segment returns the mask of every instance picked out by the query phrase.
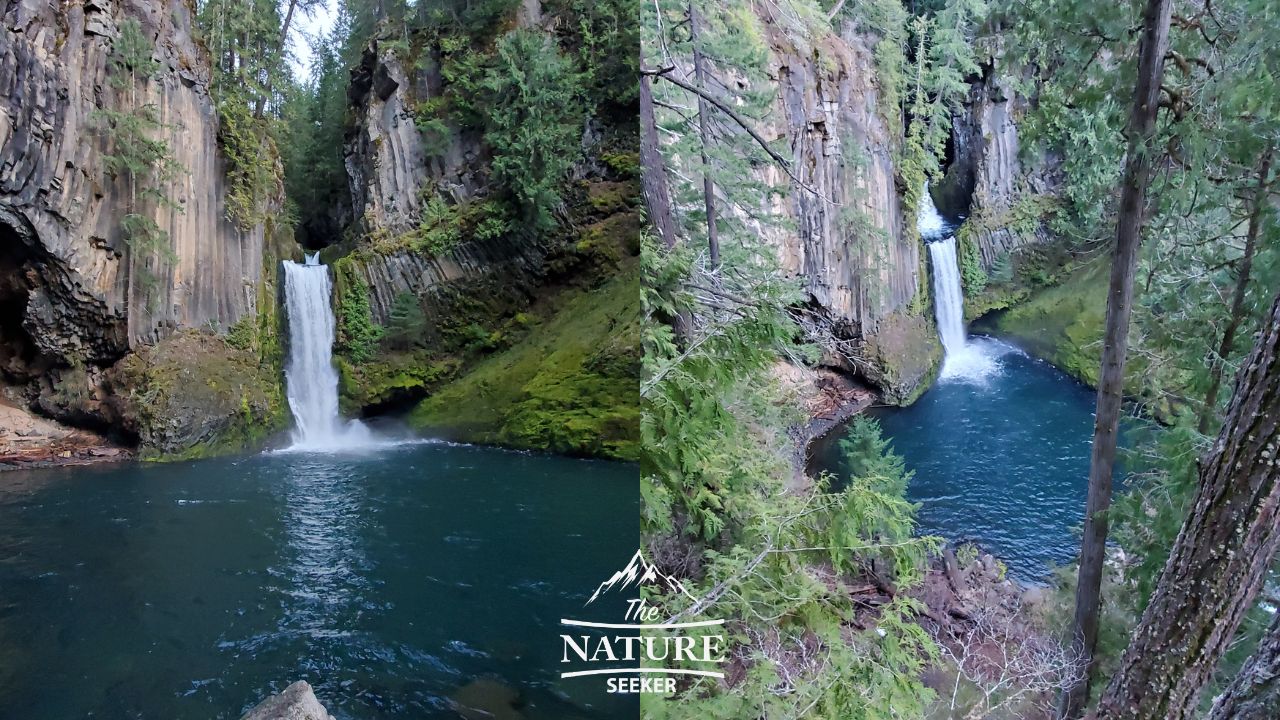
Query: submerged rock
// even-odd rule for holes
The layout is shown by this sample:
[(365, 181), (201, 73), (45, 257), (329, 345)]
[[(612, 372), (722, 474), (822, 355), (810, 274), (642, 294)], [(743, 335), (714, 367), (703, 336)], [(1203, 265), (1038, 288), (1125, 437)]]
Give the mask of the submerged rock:
[(473, 681), (455, 692), (451, 699), (455, 710), (466, 720), (522, 720), (526, 717), (517, 709), (521, 703), (519, 694), (516, 690), (493, 679), (481, 678)]
[(242, 716), (241, 720), (333, 720), (333, 718), (315, 696), (312, 687), (305, 681), (296, 681), (280, 693), (269, 697)]

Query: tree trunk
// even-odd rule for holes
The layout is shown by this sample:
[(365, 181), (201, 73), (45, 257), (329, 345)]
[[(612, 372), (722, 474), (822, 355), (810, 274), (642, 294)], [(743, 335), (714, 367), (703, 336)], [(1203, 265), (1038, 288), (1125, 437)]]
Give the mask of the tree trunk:
[(287, 11), (282, 24), (279, 44), (282, 49), (286, 48), (288, 34), (290, 27), (292, 18), (297, 4), (297, 0), (289, 0)]
[(650, 76), (642, 74), (639, 79), (640, 85), (639, 97), (641, 130), (641, 144), (640, 148), (642, 192), (650, 221), (665, 247), (672, 248), (676, 244), (677, 236), (673, 218), (664, 162), (657, 132)]
[(1277, 613), (1265, 635), (1254, 652), (1233, 681), (1215, 701), (1206, 720), (1273, 720), (1280, 716), (1280, 613)]
[(1108, 525), (1106, 513), (1110, 505), (1120, 412), (1122, 408), (1124, 373), (1135, 270), (1140, 245), (1146, 195), (1151, 175), (1152, 143), (1168, 39), (1172, 0), (1147, 0), (1134, 102), (1128, 122), (1128, 150), (1122, 185), (1109, 289), (1107, 314), (1097, 396), (1097, 404), (1083, 536), (1079, 564), (1073, 637), (1074, 645), (1086, 663), (1086, 671), (1079, 682), (1064, 691), (1059, 708), (1060, 718), (1079, 717), (1087, 702), (1097, 640), (1101, 582)]
[[(707, 218), (708, 243), (711, 269), (717, 269), (720, 264), (720, 252), (716, 219), (715, 188), (711, 172), (711, 164), (708, 152), (710, 145), (709, 109), (705, 98), (698, 96), (698, 119), (703, 170), (703, 182), (705, 209)], [(691, 40), (696, 84), (701, 89), (705, 90), (707, 86), (705, 79), (705, 60), (699, 47), (701, 26), (696, 8), (692, 2), (688, 5), (689, 13)]]
[(1210, 382), (1198, 422), (1199, 433), (1207, 434), (1217, 410), (1217, 400), (1220, 389), (1225, 361), (1233, 349), (1238, 331), (1246, 312), (1244, 308), (1262, 217), (1268, 197), (1268, 184), (1272, 152), (1268, 149), (1262, 160), (1249, 218), (1244, 252), (1239, 265), (1229, 318), (1216, 354), (1210, 361)]
[(1237, 628), (1259, 594), (1280, 540), (1280, 466), (1276, 460), (1280, 447), (1280, 300), (1277, 296), (1253, 348), (1239, 370), (1230, 407), (1210, 454), (1201, 462), (1197, 494), (1160, 577), (1156, 590), (1099, 704), (1097, 717), (1109, 720), (1182, 720), (1195, 714), (1199, 694), (1235, 636)]

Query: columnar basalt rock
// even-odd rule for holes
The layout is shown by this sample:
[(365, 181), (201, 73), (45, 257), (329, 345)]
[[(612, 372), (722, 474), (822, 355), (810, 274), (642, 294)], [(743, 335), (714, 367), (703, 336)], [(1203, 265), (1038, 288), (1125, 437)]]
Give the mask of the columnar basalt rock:
[(942, 192), (948, 195), (941, 200), (953, 210), (967, 204), (970, 230), (980, 252), (984, 268), (989, 269), (999, 257), (1031, 244), (1050, 242), (1051, 234), (1042, 220), (1046, 211), (1051, 208), (1060, 184), (1058, 157), (1022, 154), (1018, 121), (1030, 108), (1031, 100), (1015, 92), (1011, 79), (997, 71), (1001, 61), (997, 58), (983, 65), (982, 76), (972, 82), (970, 96), (962, 112), (955, 114), (952, 135), (953, 157)]
[(363, 231), (399, 234), (415, 229), (429, 193), (438, 194), (454, 204), (482, 195), (488, 182), (483, 169), (487, 158), (478, 131), (450, 127), (448, 139), (437, 147), (427, 147), (416, 124), (415, 107), (441, 95), (443, 83), (436, 58), (427, 58), (423, 69), (409, 74), (393, 51), (385, 49), (376, 38), (365, 48), (360, 65), (353, 72), (347, 96), (359, 120), (346, 133), (345, 161), (355, 215)]
[(476, 303), (501, 302), (505, 299), (525, 303), (529, 302), (546, 273), (543, 265), (547, 252), (542, 244), (524, 239), (509, 236), (490, 240), (467, 242), (445, 253), (431, 254), (402, 251), (388, 254), (362, 253), (345, 259), (341, 265), (349, 269), (367, 286), (372, 321), (385, 325), (397, 296), (403, 293), (413, 294), (423, 301), (424, 309), (433, 320), (445, 311), (438, 294), (452, 289), (465, 289)]
[[(109, 363), (136, 346), (157, 341), (175, 328), (215, 324), (226, 326), (255, 311), (263, 266), (264, 232), (260, 226), (244, 233), (226, 219), (223, 198), (226, 185), (216, 138), (218, 117), (208, 91), (208, 59), (191, 37), (192, 15), (187, 3), (150, 0), (94, 0), (81, 4), (60, 5), (29, 0), (6, 0), (0, 20), (0, 234), (26, 285), (26, 302), (16, 297), (26, 331), (40, 352), (60, 362)], [(93, 111), (105, 107), (124, 109), (108, 81), (111, 46), (122, 19), (137, 18), (147, 37), (155, 39), (155, 55), (163, 70), (142, 89), (142, 101), (155, 105), (162, 127), (160, 133), (180, 170), (159, 188), (176, 207), (149, 204), (144, 209), (168, 235), (175, 260), (152, 269), (159, 279), (151, 298), (126, 307), (127, 249), (121, 236), (120, 220), (126, 211), (126, 183), (109, 172), (104, 158), (112, 152)]]
[[(755, 128), (766, 140), (780, 140), (798, 182), (776, 164), (758, 168), (757, 178), (779, 192), (760, 210), (773, 212), (788, 220), (759, 230), (776, 249), (783, 269), (801, 280), (809, 296), (809, 306), (843, 342), (841, 351), (827, 353), (824, 363), (865, 377), (895, 401), (909, 401), (928, 380), (941, 355), (920, 289), (928, 287), (922, 245), (906, 212), (894, 151), (902, 143), (901, 131), (890, 119), (898, 109), (883, 107), (872, 47), (874, 42), (849, 23), (827, 36), (797, 38), (786, 22), (763, 4), (757, 10), (770, 49), (769, 74), (779, 87), (772, 113)], [(1018, 119), (1029, 101), (1012, 93), (1009, 84), (989, 69), (973, 82), (972, 98), (955, 118), (948, 182), (943, 185), (958, 205), (970, 205), (973, 234), (987, 269), (1004, 253), (1050, 238), (1038, 215), (1053, 201), (1056, 162), (1051, 158), (1029, 161), (1019, 155)]]
[(758, 230), (776, 249), (782, 270), (800, 279), (809, 296), (808, 309), (841, 340), (841, 350), (827, 353), (823, 362), (874, 382), (890, 399), (907, 400), (928, 378), (941, 357), (940, 347), (928, 322), (913, 322), (910, 317), (924, 318), (923, 306), (913, 302), (922, 283), (921, 245), (905, 215), (893, 160), (900, 132), (886, 121), (869, 40), (848, 25), (837, 34), (799, 41), (762, 6), (758, 11), (771, 52), (768, 73), (778, 84), (778, 94), (770, 115), (754, 129), (767, 140), (781, 139), (790, 168), (804, 186), (775, 164), (756, 169), (759, 181), (777, 190), (760, 210), (786, 219)]

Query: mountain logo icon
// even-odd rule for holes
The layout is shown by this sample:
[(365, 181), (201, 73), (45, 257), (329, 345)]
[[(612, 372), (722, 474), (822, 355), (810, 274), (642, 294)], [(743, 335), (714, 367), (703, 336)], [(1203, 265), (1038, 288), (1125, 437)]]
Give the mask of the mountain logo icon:
[(616, 572), (607, 580), (602, 582), (584, 605), (588, 605), (606, 592), (626, 589), (632, 587), (638, 588), (643, 585), (655, 586), (663, 592), (681, 592), (695, 602), (698, 600), (692, 595), (677, 578), (664, 574), (644, 558), (641, 550), (637, 550), (627, 565), (621, 570)]

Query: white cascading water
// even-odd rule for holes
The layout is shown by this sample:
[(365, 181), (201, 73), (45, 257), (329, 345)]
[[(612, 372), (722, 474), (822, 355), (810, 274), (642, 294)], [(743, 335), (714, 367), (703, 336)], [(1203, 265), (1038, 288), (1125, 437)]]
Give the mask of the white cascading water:
[(945, 356), (941, 374), (942, 379), (982, 379), (996, 367), (995, 360), (981, 347), (968, 342), (964, 321), (964, 300), (957, 254), (957, 243), (951, 224), (942, 217), (934, 204), (926, 182), (921, 198), (917, 218), (917, 228), (928, 246), (933, 270), (934, 300), (937, 325)]
[(928, 246), (934, 271), (934, 286), (936, 317), (940, 339), (947, 356), (951, 357), (964, 351), (966, 346), (966, 332), (963, 320), (963, 296), (961, 287), (956, 248), (956, 239), (953, 236), (931, 242)]
[(330, 302), (332, 284), (327, 267), (319, 263), (317, 254), (306, 257), (306, 264), (284, 261), (286, 309), (289, 326), (289, 356), (286, 367), (287, 399), (295, 421), (294, 445), (289, 449), (331, 451), (367, 446), (373, 439), (369, 431), (360, 421), (344, 421), (339, 414), (338, 393), (338, 376), (332, 362), (332, 347), (335, 337), (335, 321)]

